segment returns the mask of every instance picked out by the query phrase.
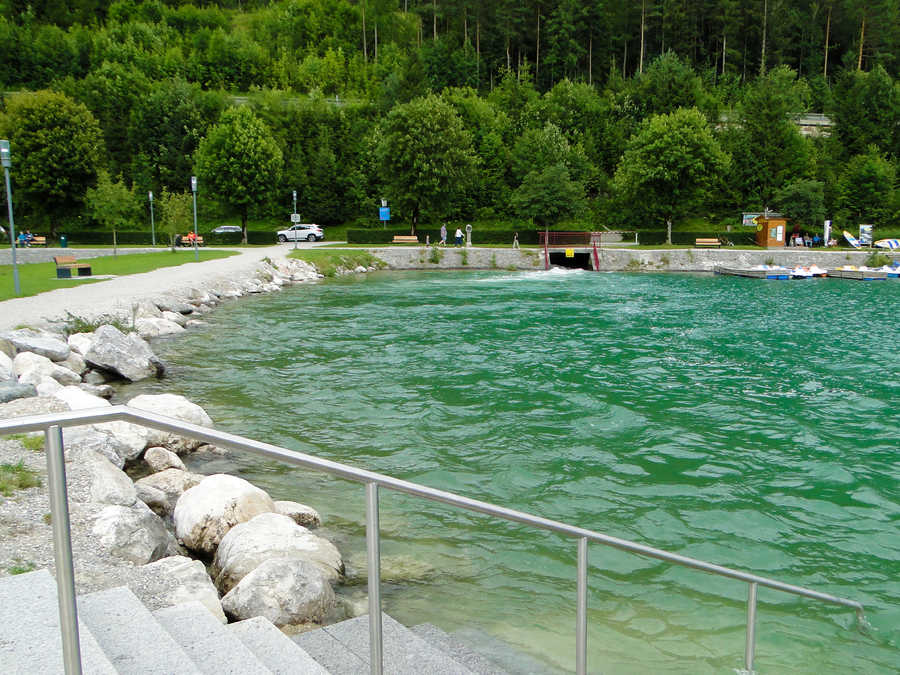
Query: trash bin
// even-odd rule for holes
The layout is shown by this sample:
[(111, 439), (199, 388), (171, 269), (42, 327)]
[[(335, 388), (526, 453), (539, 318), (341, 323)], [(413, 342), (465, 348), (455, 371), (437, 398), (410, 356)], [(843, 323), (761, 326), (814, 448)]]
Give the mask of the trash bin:
[(61, 249), (62, 248), (67, 248), (67, 239), (66, 235), (60, 235), (59, 241)]

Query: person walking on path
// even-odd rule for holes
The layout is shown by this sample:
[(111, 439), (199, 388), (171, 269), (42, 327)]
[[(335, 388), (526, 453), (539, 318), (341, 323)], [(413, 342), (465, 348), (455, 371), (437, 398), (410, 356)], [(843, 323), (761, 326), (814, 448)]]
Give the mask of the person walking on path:
[(461, 247), (463, 242), (463, 234), (462, 230), (458, 227), (455, 233), (455, 243), (457, 247)]
[(513, 246), (514, 250), (519, 248), (519, 244), (518, 235), (516, 231), (514, 234)]
[(447, 230), (446, 223), (443, 223), (440, 229), (440, 245), (446, 246), (447, 234), (448, 234)]

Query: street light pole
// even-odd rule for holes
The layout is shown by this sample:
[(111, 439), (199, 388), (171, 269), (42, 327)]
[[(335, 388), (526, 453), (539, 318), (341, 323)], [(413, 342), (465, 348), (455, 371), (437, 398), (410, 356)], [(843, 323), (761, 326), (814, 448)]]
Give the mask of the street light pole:
[(21, 295), (21, 291), (16, 256), (16, 239), (14, 223), (9, 167), (11, 167), (11, 162), (10, 145), (8, 140), (0, 140), (0, 160), (4, 169), (10, 231), (11, 254), (13, 269), (14, 291), (17, 296)]
[(191, 186), (193, 197), (193, 210), (194, 232), (194, 240), (193, 242), (195, 254), (195, 261), (199, 261), (199, 253), (197, 245), (197, 180), (196, 176), (191, 176)]
[(154, 210), (153, 209), (153, 192), (149, 190), (149, 200), (151, 220), (151, 226), (152, 244), (154, 247), (156, 246), (155, 233)]
[[(293, 209), (292, 214), (297, 214), (297, 191), (293, 189)], [(294, 250), (298, 250), (298, 232), (294, 230)], [(295, 225), (292, 217), (292, 228), (294, 224)]]

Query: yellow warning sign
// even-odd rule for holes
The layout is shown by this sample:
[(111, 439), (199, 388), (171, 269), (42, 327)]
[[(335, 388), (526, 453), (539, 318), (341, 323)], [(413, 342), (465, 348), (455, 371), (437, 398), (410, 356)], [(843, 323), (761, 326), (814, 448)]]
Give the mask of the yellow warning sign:
[(574, 249), (568, 248), (565, 250), (565, 254), (566, 258), (574, 258)]

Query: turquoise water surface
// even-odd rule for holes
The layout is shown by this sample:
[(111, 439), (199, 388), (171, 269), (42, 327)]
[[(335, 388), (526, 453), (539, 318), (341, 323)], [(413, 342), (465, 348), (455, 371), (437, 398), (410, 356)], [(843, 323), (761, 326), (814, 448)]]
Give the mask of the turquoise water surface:
[[(756, 666), (759, 673), (892, 673), (900, 669), (900, 414), (900, 344), (897, 314), (900, 282), (867, 283), (833, 280), (774, 282), (694, 275), (462, 272), (458, 273), (385, 273), (306, 286), (227, 304), (210, 316), (210, 325), (153, 346), (172, 365), (168, 380), (129, 389), (176, 391), (204, 406), (221, 429), (856, 600), (866, 605), (868, 626), (858, 626), (852, 611), (760, 589)], [(382, 523), (386, 611), (408, 625), (429, 620), (448, 630), (476, 627), (527, 652), (550, 672), (574, 670), (575, 541), (382, 491)], [(590, 549), (589, 671), (609, 673), (724, 673), (743, 664), (747, 585), (593, 545)], [(361, 486), (242, 457), (225, 457), (203, 469), (237, 471), (281, 497), (314, 505), (348, 564), (349, 585), (342, 591), (354, 600), (365, 596), (364, 490)]]

